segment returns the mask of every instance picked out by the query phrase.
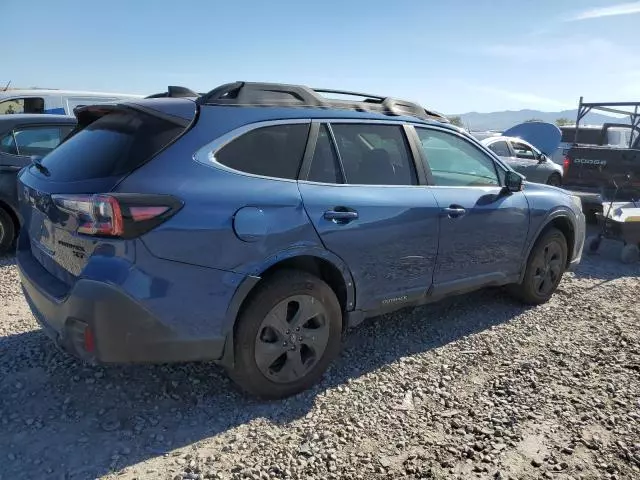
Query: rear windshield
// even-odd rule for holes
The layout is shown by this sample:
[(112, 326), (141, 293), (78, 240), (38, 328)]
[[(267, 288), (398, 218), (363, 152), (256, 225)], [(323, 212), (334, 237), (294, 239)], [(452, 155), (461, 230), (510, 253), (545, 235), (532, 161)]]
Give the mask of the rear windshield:
[[(601, 129), (591, 128), (580, 128), (578, 134), (578, 139), (577, 143), (592, 145), (597, 145), (601, 142), (602, 131)], [(575, 139), (575, 127), (561, 127), (562, 135), (562, 142), (567, 143), (574, 143)]]
[(132, 110), (123, 110), (109, 113), (73, 135), (43, 159), (42, 164), (49, 170), (52, 180), (67, 182), (123, 175), (142, 165), (180, 134), (185, 128), (150, 115)]

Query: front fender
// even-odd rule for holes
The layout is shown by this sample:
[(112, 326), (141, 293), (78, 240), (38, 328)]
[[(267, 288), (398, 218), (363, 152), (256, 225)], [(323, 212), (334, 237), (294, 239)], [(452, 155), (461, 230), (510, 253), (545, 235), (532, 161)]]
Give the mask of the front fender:
[(532, 229), (533, 234), (528, 239), (525, 252), (522, 262), (521, 267), (520, 281), (522, 281), (525, 273), (527, 263), (532, 250), (536, 242), (542, 233), (555, 219), (563, 217), (567, 219), (572, 226), (574, 233), (578, 230), (574, 212), (568, 206), (557, 206), (546, 214), (539, 222), (537, 228)]

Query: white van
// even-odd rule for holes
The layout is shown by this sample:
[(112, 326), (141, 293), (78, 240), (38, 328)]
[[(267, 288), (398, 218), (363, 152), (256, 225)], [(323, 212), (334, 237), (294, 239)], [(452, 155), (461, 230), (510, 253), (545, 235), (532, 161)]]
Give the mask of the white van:
[(56, 114), (73, 115), (73, 109), (78, 106), (100, 103), (107, 103), (142, 98), (142, 95), (136, 95), (90, 92), (44, 89), (16, 89), (12, 90), (0, 91), (0, 114), (25, 113)]

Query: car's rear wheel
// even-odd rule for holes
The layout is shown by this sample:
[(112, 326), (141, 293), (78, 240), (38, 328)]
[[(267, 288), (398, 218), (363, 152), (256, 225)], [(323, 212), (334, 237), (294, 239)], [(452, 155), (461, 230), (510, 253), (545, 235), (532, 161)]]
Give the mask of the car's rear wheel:
[(6, 253), (11, 247), (15, 238), (15, 226), (12, 218), (7, 211), (0, 207), (0, 254)]
[(552, 296), (561, 280), (566, 269), (568, 252), (566, 239), (563, 233), (557, 229), (552, 228), (543, 233), (534, 246), (527, 262), (524, 278), (521, 283), (510, 287), (511, 293), (525, 303), (535, 305), (547, 302)]
[(553, 186), (560, 187), (562, 183), (560, 175), (558, 173), (554, 173), (552, 174), (551, 174), (546, 183), (549, 185)]
[(229, 372), (232, 379), (245, 391), (263, 398), (282, 398), (301, 392), (316, 383), (339, 352), (342, 328), (342, 315), (340, 305), (335, 294), (327, 284), (313, 275), (301, 271), (290, 270), (279, 272), (267, 279), (252, 296), (238, 318), (234, 341), (235, 353), (235, 365)]

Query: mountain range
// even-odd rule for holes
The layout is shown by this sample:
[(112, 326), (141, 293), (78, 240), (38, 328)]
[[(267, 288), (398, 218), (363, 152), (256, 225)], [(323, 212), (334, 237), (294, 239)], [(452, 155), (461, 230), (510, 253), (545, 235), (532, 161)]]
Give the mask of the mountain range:
[[(487, 113), (472, 112), (454, 115), (448, 117), (460, 116), (464, 127), (472, 131), (496, 130), (501, 131), (528, 120), (536, 119), (551, 123), (555, 123), (559, 119), (567, 119), (574, 124), (577, 117), (577, 110), (567, 110), (555, 112), (545, 112), (536, 110), (527, 109), (516, 111), (503, 111)], [(629, 123), (628, 118), (623, 118), (611, 116), (593, 112), (591, 112), (581, 120), (580, 125), (601, 125), (605, 123)]]

